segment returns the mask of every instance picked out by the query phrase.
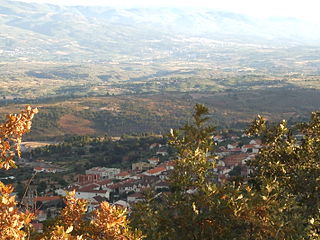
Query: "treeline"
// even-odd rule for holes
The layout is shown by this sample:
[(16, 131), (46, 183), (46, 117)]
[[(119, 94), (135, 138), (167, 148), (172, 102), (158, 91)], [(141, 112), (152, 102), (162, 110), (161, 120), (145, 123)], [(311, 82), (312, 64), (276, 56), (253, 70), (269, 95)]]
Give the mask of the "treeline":
[[(77, 117), (79, 119), (90, 120), (90, 126), (94, 131), (96, 136), (106, 134), (116, 136), (120, 136), (126, 134), (140, 134), (146, 132), (152, 132), (158, 134), (165, 133), (172, 127), (176, 127), (185, 121), (185, 115), (184, 111), (180, 111), (171, 114), (168, 112), (162, 113), (158, 111), (152, 111), (144, 109), (142, 106), (136, 106), (133, 104), (121, 104), (121, 111), (115, 112), (104, 110), (97, 110), (97, 105), (89, 109), (79, 110), (69, 108), (66, 106), (53, 106), (43, 107), (33, 123), (33, 131), (24, 138), (27, 140), (60, 140), (69, 135), (74, 135), (74, 133), (68, 133), (68, 128), (63, 128), (59, 121), (63, 116), (68, 115)], [(100, 106), (104, 106), (102, 102)]]
[(165, 144), (166, 140), (162, 137), (149, 135), (145, 136), (123, 136), (119, 139), (115, 139), (107, 136), (100, 137), (80, 136), (76, 136), (68, 138), (61, 143), (50, 145), (32, 150), (31, 152), (26, 154), (25, 157), (35, 160), (39, 159), (55, 163), (62, 166), (71, 167), (74, 173), (83, 173), (85, 169), (87, 169), (98, 166), (117, 167), (127, 169), (131, 168), (132, 163), (140, 161), (144, 161), (148, 158), (154, 156), (156, 149), (152, 150), (149, 148), (151, 144), (156, 143)]

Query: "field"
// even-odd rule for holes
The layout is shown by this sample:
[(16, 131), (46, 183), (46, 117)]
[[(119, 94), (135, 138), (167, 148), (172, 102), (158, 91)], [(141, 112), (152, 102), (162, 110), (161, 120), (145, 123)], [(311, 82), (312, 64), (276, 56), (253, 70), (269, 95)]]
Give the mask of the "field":
[[(299, 48), (287, 50), (283, 54), (288, 55), (291, 50), (300, 57), (295, 56), (291, 53), (285, 58), (275, 59), (281, 50), (272, 50), (272, 54), (264, 56), (255, 49), (249, 49), (250, 55), (240, 58), (235, 50), (230, 54), (228, 62), (217, 62), (213, 59), (201, 59), (197, 61), (177, 60), (169, 59), (165, 62), (153, 63), (143, 60), (132, 62), (127, 61), (119, 62), (105, 62), (90, 64), (86, 63), (72, 64), (57, 62), (25, 62), (21, 61), (11, 62), (0, 62), (0, 71), (2, 82), (0, 97), (4, 100), (11, 101), (32, 100), (53, 98), (82, 97), (113, 95), (121, 95), (151, 93), (184, 92), (218, 92), (240, 90), (258, 90), (268, 88), (310, 88), (319, 89), (320, 61), (311, 51)], [(301, 58), (311, 58), (314, 60), (302, 60)], [(263, 57), (263, 63), (259, 63)], [(225, 50), (221, 50), (222, 55)]]

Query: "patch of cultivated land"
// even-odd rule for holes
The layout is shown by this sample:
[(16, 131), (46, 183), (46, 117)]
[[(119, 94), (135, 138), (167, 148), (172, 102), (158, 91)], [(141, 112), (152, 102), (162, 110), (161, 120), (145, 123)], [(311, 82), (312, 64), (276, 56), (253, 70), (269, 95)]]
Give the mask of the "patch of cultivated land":
[(66, 114), (68, 115), (64, 115), (58, 120), (58, 125), (65, 134), (76, 135), (91, 135), (96, 133), (95, 129), (92, 128), (93, 122), (70, 114)]

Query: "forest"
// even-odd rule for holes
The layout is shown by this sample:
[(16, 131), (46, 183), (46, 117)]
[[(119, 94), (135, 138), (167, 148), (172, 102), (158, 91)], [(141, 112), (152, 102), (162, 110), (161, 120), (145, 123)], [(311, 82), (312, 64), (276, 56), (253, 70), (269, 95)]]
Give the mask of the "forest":
[(261, 114), (271, 121), (280, 121), (286, 118), (290, 124), (307, 120), (309, 113), (320, 108), (320, 93), (315, 89), (291, 88), (269, 88), (262, 90), (233, 90), (216, 93), (208, 92), (177, 92), (158, 94), (121, 95), (115, 96), (107, 95), (92, 97), (63, 97), (41, 98), (32, 100), (26, 99), (20, 103), (5, 99), (0, 100), (0, 119), (4, 119), (5, 114), (16, 112), (27, 104), (39, 107), (40, 111), (34, 120), (32, 131), (24, 136), (25, 141), (61, 141), (66, 138), (76, 135), (104, 136), (140, 135), (146, 133), (150, 133), (163, 135), (172, 128), (177, 128), (190, 120), (190, 113), (197, 102), (206, 105), (210, 111), (210, 123), (215, 125), (220, 130), (235, 129), (242, 132), (257, 114)]

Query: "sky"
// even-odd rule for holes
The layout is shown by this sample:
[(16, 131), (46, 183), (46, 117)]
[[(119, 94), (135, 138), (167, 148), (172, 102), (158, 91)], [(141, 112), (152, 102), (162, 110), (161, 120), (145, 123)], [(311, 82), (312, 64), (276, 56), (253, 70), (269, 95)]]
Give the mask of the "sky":
[(320, 6), (320, 0), (160, 0), (156, 1), (152, 0), (19, 0), (22, 1), (44, 3), (49, 3), (63, 5), (99, 5), (110, 6), (131, 7), (136, 6), (153, 7), (157, 6), (194, 7), (202, 7), (223, 10), (245, 14), (258, 17), (268, 17), (272, 16), (293, 17), (299, 18), (315, 22), (320, 23), (320, 16), (319, 12)]

